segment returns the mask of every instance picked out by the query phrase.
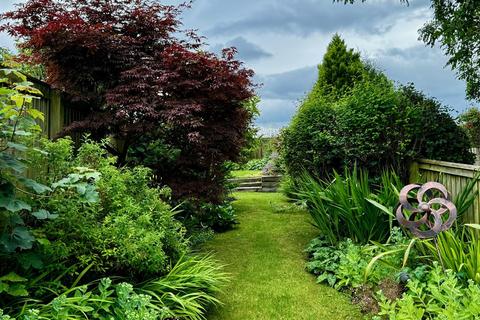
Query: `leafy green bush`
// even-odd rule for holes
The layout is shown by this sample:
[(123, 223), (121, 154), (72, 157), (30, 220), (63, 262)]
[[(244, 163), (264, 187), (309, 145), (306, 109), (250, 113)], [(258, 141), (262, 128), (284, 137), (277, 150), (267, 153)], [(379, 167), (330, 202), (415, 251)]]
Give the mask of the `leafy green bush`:
[(443, 272), (439, 265), (435, 264), (433, 268), (427, 273), (425, 279), (411, 279), (407, 284), (408, 291), (399, 299), (391, 301), (379, 292), (378, 298), (380, 302), (381, 311), (376, 319), (383, 319), (382, 315), (393, 320), (412, 320), (435, 319), (478, 319), (480, 316), (480, 287), (470, 280), (466, 286), (458, 278), (454, 271), (450, 270)]
[(222, 271), (222, 267), (210, 256), (182, 256), (165, 276), (150, 280), (141, 285), (133, 285), (125, 282), (114, 284), (111, 279), (106, 278), (84, 285), (58, 290), (50, 289), (53, 296), (48, 301), (34, 300), (28, 300), (18, 309), (10, 308), (12, 317), (5, 316), (0, 308), (0, 319), (36, 320), (45, 319), (97, 319), (108, 320), (112, 319), (127, 320), (182, 319), (196, 320), (205, 319), (205, 313), (208, 307), (219, 304), (219, 302), (214, 296), (228, 279)]
[(424, 241), (418, 245), (425, 251), (425, 253), (433, 257), (433, 261), (442, 262), (446, 269), (450, 269), (462, 276), (473, 281), (480, 285), (480, 238), (468, 225), (459, 227), (453, 230), (448, 230), (441, 233), (437, 236), (438, 252), (436, 246), (430, 241)]
[[(379, 285), (381, 281), (387, 278), (391, 278), (403, 268), (402, 262), (404, 251), (408, 244), (408, 239), (402, 235), (401, 229), (393, 228), (391, 236), (387, 242), (387, 245), (375, 244), (369, 244), (361, 245), (353, 243), (350, 239), (344, 240), (333, 246), (323, 237), (319, 237), (312, 240), (305, 250), (308, 255), (309, 261), (306, 266), (307, 270), (317, 276), (317, 282), (321, 283), (325, 282), (329, 285), (338, 289), (349, 287), (355, 288), (366, 285), (373, 286)], [(370, 262), (377, 256), (385, 252), (387, 246), (390, 252), (394, 251), (397, 254), (384, 255), (377, 265)]]
[(465, 131), (473, 147), (480, 147), (480, 110), (476, 107), (471, 107), (459, 116), (459, 120), (462, 127)]
[[(344, 177), (335, 172), (331, 181), (318, 180), (305, 173), (297, 180), (296, 193), (299, 200), (305, 203), (315, 225), (323, 236), (333, 245), (348, 237), (355, 242), (365, 244), (372, 240), (383, 242), (389, 237), (389, 232), (392, 226), (393, 210), (398, 201), (397, 189), (401, 184), (399, 178), (393, 173), (384, 173), (379, 185), (371, 184), (367, 171), (355, 169), (351, 171), (345, 170)], [(369, 200), (375, 200), (392, 209), (389, 215)]]
[(315, 101), (305, 102), (300, 108), (288, 127), (282, 130), (280, 137), (281, 141), (280, 148), (280, 153), (282, 157), (288, 173), (293, 177), (298, 175), (305, 171), (318, 175), (323, 176), (327, 175), (333, 169), (341, 170), (344, 158), (342, 149), (336, 136), (336, 119), (335, 108), (325, 99)]
[[(94, 167), (102, 176), (95, 185), (99, 195), (99, 202), (95, 204), (84, 203), (79, 196), (63, 194), (44, 200), (46, 207), (58, 214), (58, 218), (44, 224), (39, 230), (51, 243), (43, 252), (52, 259), (59, 261), (66, 260), (72, 264), (79, 262), (85, 266), (93, 262), (95, 271), (111, 270), (118, 273), (139, 275), (160, 274), (168, 270), (169, 263), (176, 261), (187, 249), (187, 241), (184, 237), (185, 231), (181, 224), (174, 219), (175, 211), (161, 198), (165, 196), (165, 190), (149, 187), (151, 173), (149, 169), (141, 167), (119, 169), (112, 165), (114, 159), (109, 157), (99, 144), (87, 140), (78, 151), (78, 155), (74, 157), (71, 140), (61, 139), (55, 142), (43, 141), (49, 153), (46, 160), (56, 171), (63, 167), (66, 172), (76, 167)], [(48, 181), (53, 178), (47, 173), (42, 179)]]
[[(319, 79), (313, 89), (300, 106), (290, 125), (281, 134), (281, 153), (288, 173), (294, 177), (305, 171), (316, 176), (325, 177), (333, 170), (341, 171), (344, 166), (351, 168), (356, 165), (369, 171), (372, 177), (378, 177), (384, 169), (393, 169), (403, 178), (407, 177), (409, 162), (419, 157), (472, 164), (475, 158), (469, 150), (470, 144), (466, 135), (449, 114), (447, 109), (434, 99), (428, 98), (411, 85), (398, 88), (382, 73), (364, 63), (362, 76), (357, 75), (359, 70), (355, 62), (353, 76), (328, 84), (327, 89), (323, 89), (325, 74), (320, 74)], [(345, 62), (342, 55), (333, 55), (327, 51), (330, 68), (324, 69), (322, 64), (319, 68), (323, 73), (333, 72), (326, 78), (336, 78), (335, 70), (340, 69)]]
[(37, 110), (33, 108), (33, 100), (40, 96), (41, 92), (33, 87), (32, 83), (28, 82), (24, 75), (14, 70), (0, 69), (0, 76), (0, 198), (0, 254), (4, 253), (13, 254), (19, 249), (31, 249), (35, 242), (35, 238), (25, 220), (35, 220), (44, 215), (49, 215), (42, 206), (35, 206), (25, 194), (42, 195), (53, 191), (50, 187), (28, 178), (28, 163), (25, 159), (25, 154), (29, 152), (41, 153), (42, 151), (32, 147), (28, 140), (41, 130), (36, 121), (43, 121), (43, 114)]
[(203, 203), (199, 203), (192, 201), (185, 201), (181, 203), (179, 207), (180, 211), (178, 218), (186, 227), (188, 231), (193, 233), (198, 232), (198, 229), (202, 230), (209, 229), (219, 232), (226, 231), (233, 228), (238, 223), (234, 208), (229, 200), (227, 200), (220, 204), (214, 204), (205, 202)]
[(265, 157), (261, 159), (253, 159), (248, 161), (248, 162), (241, 166), (241, 169), (244, 170), (262, 170), (268, 162), (269, 161), (269, 157)]
[(182, 257), (166, 276), (146, 282), (139, 288), (139, 292), (152, 296), (152, 303), (159, 307), (170, 311), (172, 318), (197, 320), (201, 319), (205, 319), (206, 307), (220, 304), (220, 302), (215, 296), (228, 279), (228, 276), (222, 271), (223, 267), (216, 262), (212, 256), (206, 256)]

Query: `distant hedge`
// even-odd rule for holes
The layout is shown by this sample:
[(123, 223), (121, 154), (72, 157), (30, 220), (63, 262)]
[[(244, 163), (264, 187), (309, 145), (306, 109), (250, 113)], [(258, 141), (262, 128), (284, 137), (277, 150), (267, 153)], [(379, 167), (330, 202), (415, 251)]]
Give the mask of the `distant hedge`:
[[(386, 168), (393, 169), (406, 178), (409, 161), (418, 158), (425, 158), (464, 163), (474, 163), (474, 156), (469, 150), (470, 144), (466, 135), (449, 114), (447, 109), (434, 99), (427, 97), (410, 85), (398, 88), (382, 73), (365, 64), (361, 78), (357, 75), (348, 88), (343, 81), (340, 90), (330, 89), (335, 95), (329, 94), (319, 88), (324, 81), (325, 70), (319, 65), (319, 80), (300, 107), (290, 125), (281, 134), (282, 143), (281, 154), (288, 172), (294, 176), (305, 170), (318, 176), (328, 175), (334, 169), (338, 170), (356, 165), (369, 171), (374, 176)], [(344, 53), (337, 55), (337, 63), (344, 64)], [(336, 43), (335, 50), (339, 52), (338, 39), (333, 38)], [(332, 65), (332, 57), (330, 53), (328, 63)]]

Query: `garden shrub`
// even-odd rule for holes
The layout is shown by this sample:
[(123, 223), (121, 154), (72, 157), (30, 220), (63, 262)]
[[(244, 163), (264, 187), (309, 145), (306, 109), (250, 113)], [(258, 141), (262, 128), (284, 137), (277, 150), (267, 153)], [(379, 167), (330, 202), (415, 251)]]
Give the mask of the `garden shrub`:
[(427, 319), (431, 320), (442, 319), (478, 319), (480, 316), (480, 287), (471, 280), (465, 285), (452, 270), (443, 271), (437, 262), (433, 267), (425, 276), (424, 279), (411, 279), (407, 284), (407, 290), (401, 298), (392, 301), (380, 293), (378, 294), (381, 310), (379, 315), (373, 319), (383, 319), (383, 317), (394, 320), (420, 320)]
[(220, 232), (226, 231), (233, 228), (238, 223), (234, 208), (233, 207), (230, 200), (226, 200), (223, 204), (214, 204), (206, 202), (198, 202), (193, 200), (191, 201), (183, 201), (179, 206), (180, 211), (177, 218), (182, 222), (190, 233), (195, 233), (202, 232), (208, 229)]
[(480, 147), (480, 110), (476, 107), (471, 107), (459, 116), (459, 120), (462, 127), (466, 133), (469, 139), (472, 146), (478, 148)]
[(368, 171), (355, 169), (351, 171), (345, 170), (343, 176), (335, 172), (330, 180), (319, 180), (305, 173), (297, 179), (295, 197), (301, 202), (305, 204), (312, 218), (314, 224), (329, 243), (334, 245), (346, 238), (351, 238), (354, 242), (365, 244), (373, 240), (381, 242), (387, 240), (392, 225), (393, 215), (385, 212), (371, 201), (377, 201), (392, 212), (398, 201), (397, 189), (401, 186), (400, 178), (393, 172), (384, 172), (378, 184), (374, 184), (369, 178)]
[(356, 85), (350, 94), (340, 101), (337, 107), (337, 126), (339, 134), (335, 137), (343, 151), (343, 164), (350, 168), (357, 164), (358, 167), (368, 170), (372, 176), (378, 176), (382, 170), (390, 168), (400, 173), (405, 172), (406, 162), (414, 157), (414, 151), (411, 147), (413, 136), (414, 127), (409, 118), (414, 112), (412, 106), (395, 89), (392, 83), (381, 74), (370, 80), (364, 81)]
[(268, 162), (269, 161), (269, 157), (268, 156), (261, 159), (252, 159), (250, 160), (246, 163), (241, 166), (241, 169), (246, 170), (256, 170), (254, 171), (262, 170)]
[[(426, 96), (411, 85), (398, 88), (382, 73), (364, 62), (362, 76), (350, 80), (350, 85), (340, 84), (338, 90), (341, 94), (332, 94), (331, 90), (323, 91), (319, 89), (324, 81), (321, 75), (310, 93), (301, 104), (289, 127), (281, 132), (281, 152), (287, 171), (293, 178), (305, 171), (319, 177), (325, 177), (334, 169), (338, 171), (345, 166), (351, 168), (355, 165), (370, 171), (372, 178), (378, 177), (384, 169), (394, 169), (405, 180), (408, 176), (408, 166), (411, 161), (422, 157), (464, 163), (473, 163), (475, 157), (469, 150), (470, 144), (465, 134), (439, 102)], [(335, 63), (339, 65), (345, 64), (341, 55), (335, 61), (331, 59), (330, 52), (326, 52), (331, 64)], [(325, 61), (318, 67), (324, 73), (329, 71), (322, 68)]]
[[(117, 169), (113, 164), (115, 159), (109, 157), (101, 146), (88, 140), (79, 148), (77, 156), (73, 157), (72, 142), (67, 139), (60, 139), (56, 142), (45, 141), (50, 167), (63, 168), (70, 170), (74, 167), (83, 167), (88, 166), (98, 171), (101, 177), (95, 185), (99, 195), (99, 202), (94, 204), (84, 203), (75, 195), (66, 198), (64, 194), (47, 200), (46, 206), (58, 215), (57, 219), (44, 224), (39, 230), (51, 243), (45, 252), (54, 259), (68, 261), (72, 264), (78, 262), (85, 266), (93, 262), (95, 271), (108, 270), (121, 274), (139, 275), (144, 276), (167, 272), (171, 262), (176, 261), (187, 249), (187, 241), (184, 237), (184, 227), (174, 218), (175, 212), (163, 199), (167, 190), (149, 187), (151, 179), (151, 171), (143, 167)], [(46, 174), (45, 180), (52, 179)], [(58, 152), (55, 151), (58, 144)]]
[(282, 164), (283, 164), (281, 160), (280, 159), (278, 152), (272, 152), (269, 157), (269, 160), (262, 170), (262, 174), (265, 175), (269, 176), (278, 175), (282, 174), (284, 171)]
[[(206, 308), (220, 304), (214, 295), (218, 293), (222, 285), (227, 281), (227, 277), (222, 271), (222, 267), (210, 256), (182, 256), (166, 275), (159, 278), (154, 278), (141, 285), (124, 282), (116, 283), (109, 278), (105, 278), (83, 285), (58, 289), (49, 288), (51, 297), (47, 299), (28, 300), (17, 309), (9, 305), (3, 312), (0, 308), (0, 319), (23, 320), (58, 319), (95, 319), (108, 320), (112, 319), (127, 320), (152, 320), (183, 319), (196, 320), (205, 319)], [(4, 314), (8, 309), (11, 316)]]
[[(307, 252), (309, 261), (306, 266), (307, 270), (317, 276), (317, 282), (327, 284), (338, 289), (347, 288), (357, 288), (364, 285), (377, 286), (386, 278), (394, 278), (394, 275), (402, 270), (402, 263), (404, 251), (410, 241), (403, 235), (401, 230), (396, 227), (392, 229), (392, 233), (387, 245), (375, 244), (356, 244), (350, 239), (346, 239), (333, 246), (322, 236), (314, 239), (310, 242), (305, 251)], [(381, 260), (381, 263), (375, 264), (370, 268), (369, 265), (373, 258), (387, 250), (391, 252), (395, 252), (395, 254), (387, 255)], [(411, 256), (416, 256), (412, 251)]]
[(325, 100), (318, 100), (310, 102), (306, 102), (301, 106), (288, 127), (283, 130), (280, 136), (281, 142), (281, 147), (280, 152), (288, 172), (293, 178), (305, 170), (309, 172), (323, 176), (327, 174), (333, 169), (341, 170), (343, 163), (343, 151), (336, 138), (336, 116), (333, 106)]
[(415, 89), (413, 85), (411, 84), (400, 87), (400, 92), (413, 106), (416, 111), (414, 118), (410, 120), (414, 125), (414, 142), (413, 146), (416, 146), (417, 158), (425, 158), (453, 162), (473, 164), (476, 156), (469, 150), (471, 146), (474, 146), (473, 140), (469, 140), (469, 135), (457, 123), (450, 114), (452, 110), (440, 104), (436, 99), (427, 97), (425, 94)]

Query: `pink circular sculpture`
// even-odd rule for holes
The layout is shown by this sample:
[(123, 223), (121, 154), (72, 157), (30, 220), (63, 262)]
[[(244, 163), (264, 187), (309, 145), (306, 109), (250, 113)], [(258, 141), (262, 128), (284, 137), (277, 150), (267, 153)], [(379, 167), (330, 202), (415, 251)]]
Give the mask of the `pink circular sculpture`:
[[(435, 182), (429, 182), (422, 185), (412, 184), (406, 186), (401, 190), (399, 198), (400, 204), (396, 211), (396, 217), (399, 223), (419, 238), (433, 238), (441, 232), (450, 228), (457, 217), (457, 210), (454, 204), (449, 200), (449, 196), (447, 190), (442, 184)], [(428, 199), (435, 191), (440, 197)], [(415, 197), (408, 197), (414, 190), (418, 190)], [(405, 211), (409, 211), (410, 215), (406, 218)], [(413, 201), (417, 205), (412, 204)], [(444, 218), (448, 215), (448, 218)]]

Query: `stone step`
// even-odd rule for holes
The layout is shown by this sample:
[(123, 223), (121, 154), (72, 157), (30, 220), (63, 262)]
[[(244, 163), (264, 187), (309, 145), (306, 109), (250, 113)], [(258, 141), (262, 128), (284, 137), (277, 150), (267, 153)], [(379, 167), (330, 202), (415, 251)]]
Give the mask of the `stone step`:
[(258, 192), (262, 190), (262, 189), (261, 185), (260, 187), (239, 187), (234, 190), (236, 191), (245, 191)]
[(232, 179), (228, 179), (228, 182), (235, 183), (240, 183), (257, 182), (261, 182), (262, 180), (262, 178), (260, 177), (249, 177), (245, 178), (240, 178)]
[(258, 182), (244, 182), (239, 184), (238, 187), (262, 187), (262, 182), (260, 181)]
[(279, 182), (281, 180), (282, 176), (263, 176), (262, 179), (262, 181), (267, 182)]
[(262, 192), (276, 192), (278, 188), (272, 188), (265, 187), (261, 188), (262, 189), (258, 191)]
[(267, 182), (263, 181), (262, 184), (263, 187), (268, 188), (274, 188), (279, 186), (280, 184), (280, 182), (279, 181), (275, 182)]

